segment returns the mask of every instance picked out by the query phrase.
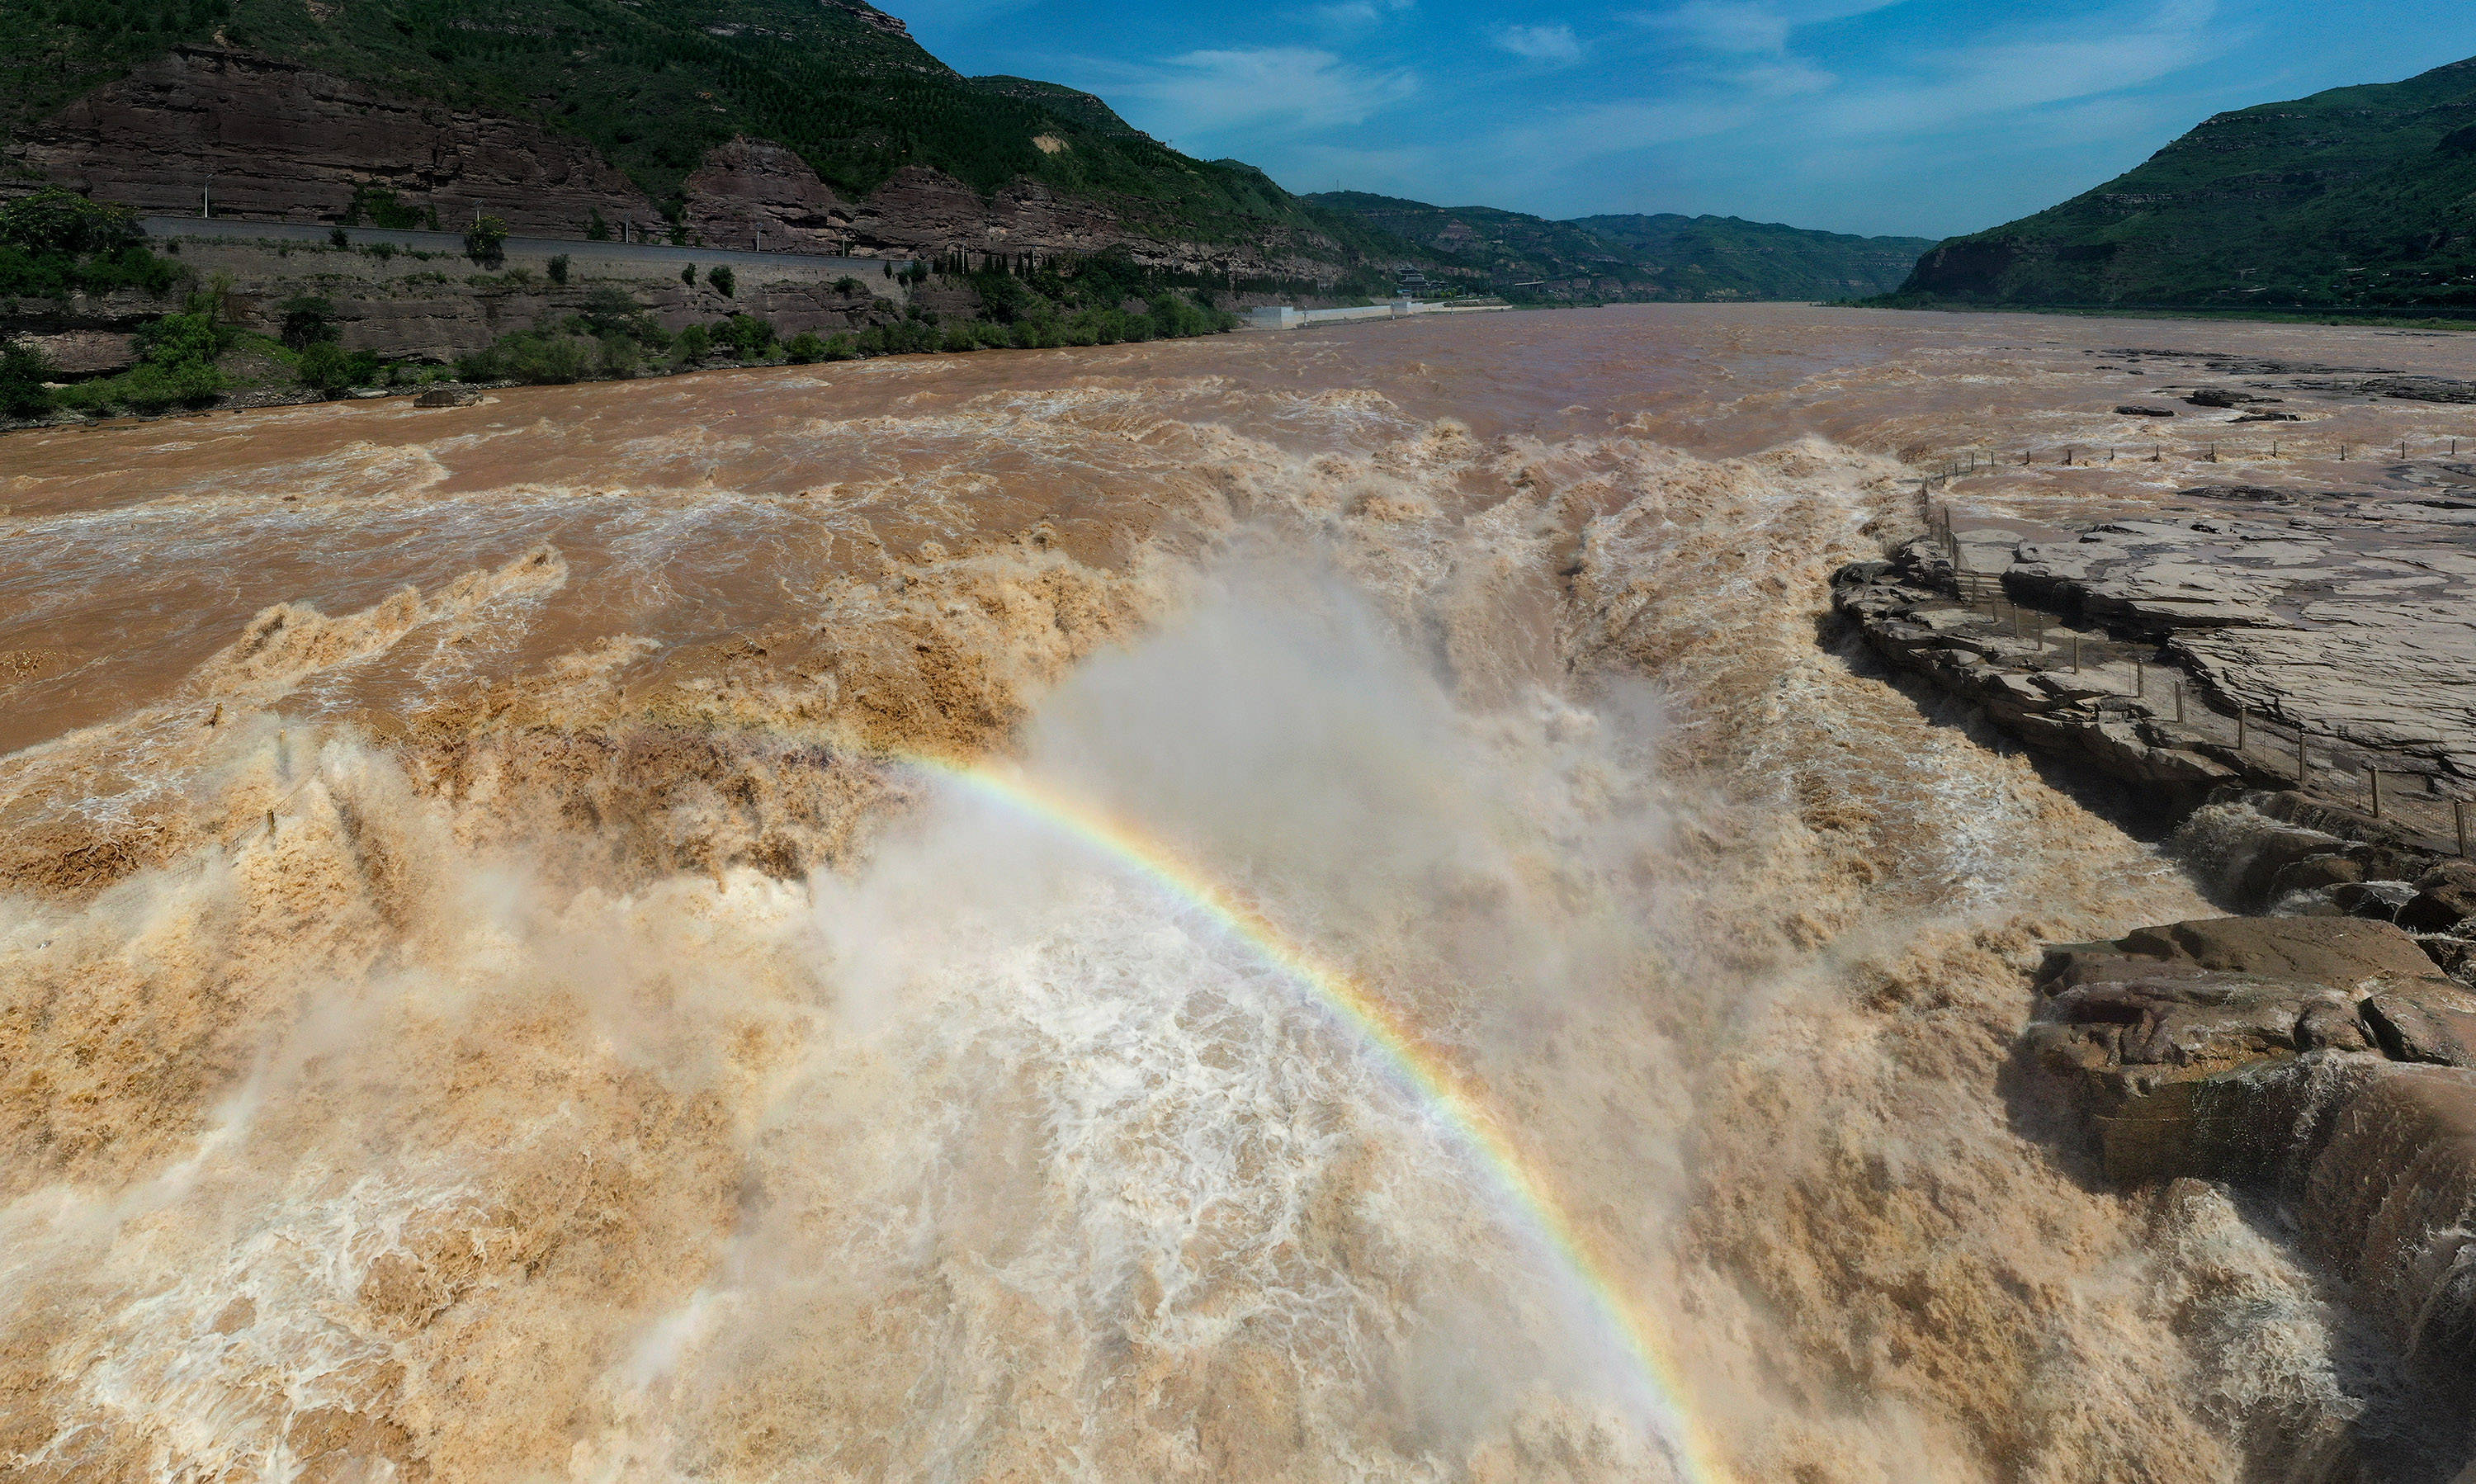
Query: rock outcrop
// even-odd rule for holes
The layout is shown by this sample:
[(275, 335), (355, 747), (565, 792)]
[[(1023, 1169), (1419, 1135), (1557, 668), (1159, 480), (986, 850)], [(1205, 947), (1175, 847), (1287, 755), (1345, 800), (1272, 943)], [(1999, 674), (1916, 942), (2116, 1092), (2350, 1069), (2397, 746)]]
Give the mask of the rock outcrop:
[[(2223, 516), (2132, 519), (2104, 523), (2071, 539), (1970, 545), (1971, 579), (2030, 608), (2028, 622), (2120, 639), (2155, 650), (2148, 663), (2189, 673), (2222, 713), (2237, 710), (2342, 748), (2352, 757), (2438, 779), (2476, 783), (2476, 568), (2462, 548), (2476, 504), (2454, 493), (2421, 499), (2352, 500), (2343, 518), (2300, 510), (2273, 520)], [(2157, 705), (2136, 692), (2129, 665), (2079, 685), (2062, 679), (2057, 652), (2008, 641), (1995, 618), (1956, 600), (1958, 576), (1944, 547), (1924, 539), (1902, 548), (1892, 563), (1853, 566), (1839, 577), (1835, 600), (1886, 657), (1986, 702), (2032, 746), (2081, 747), (2101, 757), (2123, 751), (2076, 724), (2067, 734), (2047, 723), (2120, 723), (2146, 747), (2168, 745), (2216, 759), (2227, 771), (2181, 769), (2175, 776), (2228, 780), (2247, 776), (2247, 764), (2188, 740), (2161, 743)], [(2190, 492), (2262, 504), (2239, 487)]]
[(766, 244), (792, 252), (841, 254), (853, 238), (853, 211), (799, 155), (782, 145), (740, 136), (710, 152), (684, 183), (687, 226), (706, 242), (737, 248), (755, 246), (760, 235)]
[(2306, 1249), (2350, 1288), (2356, 1306), (2383, 1326), (2404, 1353), (2460, 1374), (2476, 1359), (2476, 1239), (2464, 1217), (2476, 1204), (2476, 992), (2438, 973), (2414, 942), (2391, 926), (2342, 919), (2235, 919), (2146, 928), (2117, 941), (2052, 948), (2039, 980), (2040, 1012), (2024, 1042), (2036, 1063), (2062, 1079), (2087, 1119), (2108, 1176), (2129, 1184), (2190, 1177), (2227, 1181), (2267, 1194), (2290, 1215)]
[(1982, 708), (1990, 718), (2035, 749), (2068, 755), (2109, 776), (2153, 792), (2164, 806), (2180, 810), (2195, 806), (2215, 789), (2233, 782), (2273, 787), (2279, 779), (2263, 764), (2171, 718), (2171, 704), (2148, 691), (2130, 659), (2106, 657), (2018, 625), (1953, 594), (1951, 567), (1935, 542), (1922, 538), (1902, 548), (1894, 561), (1851, 564), (1834, 577), (1834, 607), (1856, 622), (1869, 646), (1895, 666)]

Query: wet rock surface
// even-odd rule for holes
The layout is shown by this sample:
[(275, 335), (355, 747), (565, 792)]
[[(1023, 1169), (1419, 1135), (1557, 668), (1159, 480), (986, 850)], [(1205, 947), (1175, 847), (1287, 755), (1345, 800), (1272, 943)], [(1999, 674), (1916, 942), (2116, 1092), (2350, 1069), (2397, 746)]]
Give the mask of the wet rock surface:
[(2039, 1015), (2023, 1041), (2028, 1056), (2068, 1089), (2109, 1178), (2128, 1184), (2191, 1178), (2226, 1181), (2268, 1195), (2288, 1214), (2306, 1249), (2351, 1289), (2354, 1302), (2410, 1356), (2454, 1375), (2476, 1357), (2476, 1292), (2464, 1261), (2476, 1255), (2463, 1217), (2476, 1198), (2476, 992), (2441, 974), (2415, 941), (2394, 926), (2350, 919), (2228, 918), (2142, 928), (2116, 941), (2052, 947), (2039, 976)]

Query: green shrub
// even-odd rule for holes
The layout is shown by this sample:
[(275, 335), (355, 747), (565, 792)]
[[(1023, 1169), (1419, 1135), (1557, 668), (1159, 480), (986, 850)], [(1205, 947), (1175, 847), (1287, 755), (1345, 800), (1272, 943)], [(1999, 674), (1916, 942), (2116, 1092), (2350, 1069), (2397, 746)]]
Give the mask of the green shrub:
[(348, 249), (350, 245), (349, 235), (341, 226), (330, 229), (329, 241), (331, 247), (337, 249)]
[(711, 353), (711, 333), (704, 326), (689, 326), (673, 337), (672, 358), (674, 365), (682, 366), (699, 364)]
[(55, 395), (61, 405), (89, 411), (106, 412), (121, 408), (141, 412), (159, 412), (182, 405), (202, 405), (214, 399), (225, 387), (225, 379), (211, 363), (193, 360), (154, 361), (146, 360), (121, 374), (66, 387)]
[(697, 272), (695, 265), (691, 263), (682, 266), (680, 277), (683, 284), (693, 289), (696, 282)]
[(658, 349), (669, 343), (669, 336), (629, 292), (610, 284), (594, 289), (579, 313), (569, 316), (566, 324), (571, 333), (601, 338), (615, 334), (626, 335), (642, 346)]
[(100, 295), (123, 287), (137, 287), (160, 296), (185, 277), (181, 268), (149, 252), (127, 209), (96, 203), (54, 186), (0, 209), (0, 297), (62, 298), (75, 291)]
[(598, 369), (603, 376), (615, 379), (632, 379), (638, 372), (642, 359), (636, 340), (627, 334), (613, 332), (599, 338)]
[(0, 244), (0, 298), (66, 298), (73, 290), (74, 260), (62, 254), (36, 255), (12, 244)]
[(738, 359), (752, 361), (764, 359), (775, 345), (776, 332), (770, 322), (745, 313), (736, 313), (713, 327), (714, 339), (729, 343)]
[(45, 383), (58, 373), (43, 354), (30, 346), (11, 343), (0, 345), (0, 415), (28, 420), (47, 414), (54, 407), (54, 396)]
[(939, 339), (938, 349), (946, 353), (960, 353), (976, 351), (980, 348), (978, 339), (969, 323), (956, 323), (947, 328)]
[(74, 277), (78, 287), (88, 294), (103, 294), (121, 288), (137, 288), (160, 298), (188, 277), (187, 270), (150, 252), (145, 246), (133, 244), (112, 255), (93, 258), (76, 267)]
[(596, 207), (589, 210), (588, 219), (585, 231), (585, 239), (595, 241), (608, 241), (611, 236), (610, 228)]
[(796, 364), (811, 364), (824, 358), (826, 351), (825, 342), (812, 331), (803, 331), (791, 337), (784, 347), (790, 361)]
[(582, 379), (588, 371), (591, 342), (563, 335), (549, 336), (518, 335), (510, 365), (511, 376), (519, 382), (535, 384), (568, 383)]
[(378, 357), (369, 351), (347, 352), (334, 339), (321, 339), (309, 344), (296, 359), (295, 377), (302, 385), (331, 397), (354, 386), (370, 384), (378, 380), (382, 368)]
[(559, 254), (549, 259), (545, 266), (548, 278), (553, 284), (564, 286), (568, 283), (571, 261), (569, 255)]
[(459, 379), (472, 382), (509, 381), (535, 384), (565, 383), (584, 379), (594, 367), (599, 345), (591, 340), (560, 333), (523, 332), (503, 336), (487, 348), (458, 357), (456, 364)]
[(145, 360), (166, 367), (182, 361), (210, 365), (231, 346), (234, 333), (217, 319), (210, 308), (200, 302), (208, 296), (193, 296), (192, 307), (187, 312), (166, 314), (139, 329), (135, 339)]
[(823, 359), (829, 361), (839, 361), (856, 359), (859, 354), (854, 336), (847, 333), (839, 333), (827, 339), (823, 352)]
[(866, 285), (857, 278), (847, 275), (837, 279), (831, 285), (837, 293), (847, 296), (858, 296), (868, 293)]
[[(426, 224), (423, 209), (401, 203), (392, 189), (366, 185), (357, 186), (344, 217), (345, 226), (358, 226), (365, 223), (384, 230), (418, 230)], [(427, 225), (435, 226), (433, 214), (427, 219)]]
[(726, 297), (735, 296), (735, 276), (732, 270), (726, 264), (715, 266), (707, 271), (706, 280), (710, 286)]

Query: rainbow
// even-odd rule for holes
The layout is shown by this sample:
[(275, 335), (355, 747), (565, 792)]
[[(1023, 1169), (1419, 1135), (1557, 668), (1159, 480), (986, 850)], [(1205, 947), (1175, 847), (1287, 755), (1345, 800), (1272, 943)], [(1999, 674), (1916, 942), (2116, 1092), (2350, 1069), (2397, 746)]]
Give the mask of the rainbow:
[(1693, 1421), (1681, 1399), (1690, 1394), (1681, 1370), (1667, 1350), (1647, 1310), (1614, 1278), (1588, 1237), (1468, 1080), (1398, 1012), (1345, 973), (1323, 963), (1250, 904), (1130, 827), (1008, 770), (906, 754), (899, 760), (1082, 843), (1136, 872), (1174, 897), (1200, 909), (1314, 996), (1376, 1053), (1469, 1150), (1516, 1212), (1563, 1265), (1638, 1370), (1664, 1442), (1691, 1484), (1727, 1484), (1735, 1477), (1711, 1439)]

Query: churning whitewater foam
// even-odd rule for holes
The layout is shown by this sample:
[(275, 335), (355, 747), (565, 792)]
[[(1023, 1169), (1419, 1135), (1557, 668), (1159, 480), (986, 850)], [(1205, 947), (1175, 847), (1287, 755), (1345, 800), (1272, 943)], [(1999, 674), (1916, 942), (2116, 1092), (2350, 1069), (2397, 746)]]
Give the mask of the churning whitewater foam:
[(1485, 437), (1347, 387), (1251, 398), (1202, 376), (1151, 389), (996, 393), (920, 414), (1036, 443), (1105, 490), (1111, 445), (1218, 471), (1134, 482), (1128, 501), (1176, 507), (1109, 562), (1047, 530), (828, 573), (734, 646), (593, 632), (508, 680), (458, 656), (518, 654), (597, 578), (556, 546), (342, 616), (271, 609), (159, 701), (0, 758), (0, 807), (25, 826), (1, 901), (0, 1455), (28, 1479), (510, 1479), (2197, 1480), (2319, 1477), (2365, 1407), (2343, 1328), (2267, 1226), (2202, 1185), (2139, 1198), (2092, 1191), (2039, 1135), (2041, 1107), (2007, 1076), (2035, 945), (2199, 908), (2172, 866), (1816, 639), (1828, 572), (1907, 520), (1892, 463), (1813, 440), (1711, 462), (1627, 431)]

